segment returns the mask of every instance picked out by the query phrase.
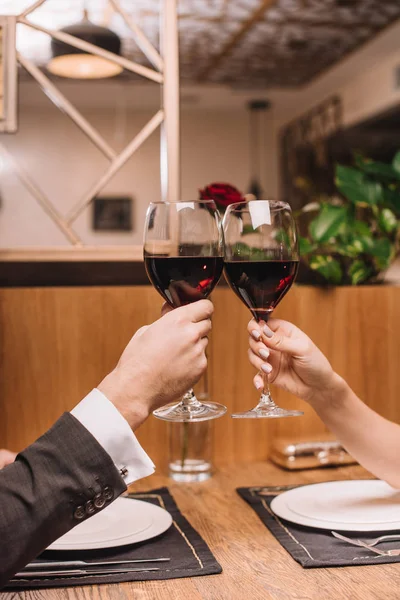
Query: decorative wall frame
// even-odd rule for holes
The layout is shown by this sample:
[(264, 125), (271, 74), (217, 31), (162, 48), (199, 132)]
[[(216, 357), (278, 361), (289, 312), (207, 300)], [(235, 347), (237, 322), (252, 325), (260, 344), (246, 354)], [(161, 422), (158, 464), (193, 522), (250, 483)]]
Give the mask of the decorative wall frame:
[(17, 132), (17, 67), (16, 44), (16, 17), (12, 16), (0, 16), (0, 132), (13, 133)]
[(282, 199), (290, 203), (293, 208), (297, 209), (302, 206), (304, 198), (301, 189), (301, 179), (317, 182), (319, 176), (324, 177), (330, 168), (328, 152), (327, 141), (342, 128), (342, 99), (336, 95), (329, 98), (283, 128), (280, 133), (281, 193)]
[(133, 201), (132, 197), (126, 196), (97, 196), (93, 201), (92, 225), (95, 232), (131, 232), (133, 229)]
[[(138, 45), (154, 68), (150, 68), (112, 53), (61, 31), (50, 30), (29, 20), (29, 15), (48, 0), (37, 0), (16, 17), (5, 17), (0, 15), (0, 22), (6, 43), (3, 64), (11, 64), (15, 53), (19, 63), (37, 82), (52, 102), (66, 114), (86, 135), (111, 163), (99, 180), (95, 181), (68, 213), (63, 214), (59, 212), (34, 179), (14, 158), (12, 154), (0, 142), (0, 156), (13, 170), (20, 180), (59, 229), (73, 246), (80, 247), (85, 246), (73, 227), (75, 221), (104, 187), (142, 144), (157, 128), (161, 126), (161, 144), (160, 161), (162, 197), (164, 201), (180, 199), (179, 115), (179, 67), (177, 9), (177, 0), (160, 0), (162, 8), (160, 31), (160, 54), (133, 20), (121, 7), (118, 0), (108, 0), (110, 7), (121, 15)], [(116, 152), (90, 123), (61, 92), (42, 70), (15, 49), (15, 26), (18, 22), (81, 50), (107, 59), (141, 76), (159, 84), (162, 89), (162, 106), (141, 130), (120, 153)], [(4, 81), (4, 97), (13, 99), (13, 71), (7, 68), (8, 77)], [(13, 121), (12, 105), (16, 109), (16, 102), (3, 105), (12, 112), (7, 113), (9, 132), (16, 129), (15, 112)], [(16, 85), (16, 60), (15, 65), (15, 87)]]

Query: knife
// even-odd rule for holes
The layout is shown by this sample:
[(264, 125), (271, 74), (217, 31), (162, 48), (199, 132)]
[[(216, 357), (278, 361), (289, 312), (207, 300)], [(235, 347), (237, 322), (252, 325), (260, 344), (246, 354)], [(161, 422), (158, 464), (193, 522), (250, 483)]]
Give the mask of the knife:
[(64, 576), (68, 577), (94, 575), (109, 575), (115, 573), (124, 574), (122, 573), (153, 571), (158, 571), (159, 569), (154, 567), (144, 568), (133, 568), (125, 567), (127, 568), (102, 570), (80, 569), (55, 570), (45, 571), (23, 571), (15, 574), (13, 580), (15, 581), (23, 579), (31, 579), (47, 577), (53, 577), (57, 576), (60, 577)]
[(24, 567), (24, 571), (29, 570), (53, 568), (58, 569), (63, 568), (74, 567), (78, 568), (83, 567), (87, 567), (129, 564), (139, 563), (158, 562), (165, 562), (170, 561), (170, 558), (161, 558), (138, 559), (126, 560), (105, 561), (99, 562), (91, 562), (79, 560), (66, 561), (32, 562), (28, 564)]

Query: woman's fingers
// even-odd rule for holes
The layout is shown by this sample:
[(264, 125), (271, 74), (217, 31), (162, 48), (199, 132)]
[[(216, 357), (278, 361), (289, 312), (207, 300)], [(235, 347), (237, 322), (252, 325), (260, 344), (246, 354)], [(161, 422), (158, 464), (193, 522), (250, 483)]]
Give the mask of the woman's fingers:
[(307, 337), (303, 334), (302, 336), (296, 335), (297, 329), (289, 323), (273, 319), (268, 324), (262, 323), (257, 323), (253, 318), (248, 325), (248, 330), (252, 339), (256, 342), (263, 343), (267, 348), (282, 352), (294, 357), (299, 357), (304, 356), (307, 351)]
[(256, 341), (253, 336), (249, 336), (249, 346), (253, 353), (258, 356), (262, 358), (264, 360), (268, 360), (268, 359), (270, 355), (270, 351), (265, 345), (262, 341)]
[(250, 349), (248, 349), (248, 355), (250, 363), (258, 370), (264, 372), (262, 373), (270, 374), (272, 370), (272, 365), (261, 358)]
[(253, 379), (253, 383), (256, 389), (259, 390), (263, 389), (264, 385), (263, 379), (261, 375), (258, 372)]

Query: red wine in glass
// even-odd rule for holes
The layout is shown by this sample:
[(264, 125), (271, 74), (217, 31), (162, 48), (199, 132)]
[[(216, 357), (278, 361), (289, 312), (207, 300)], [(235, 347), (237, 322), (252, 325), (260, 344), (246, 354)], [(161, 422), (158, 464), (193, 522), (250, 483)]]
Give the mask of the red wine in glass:
[[(222, 274), (224, 255), (224, 243), (221, 218), (213, 200), (197, 200), (178, 202), (158, 202), (149, 204), (144, 231), (144, 260), (147, 274), (153, 286), (172, 308), (179, 310), (183, 306), (207, 298), (218, 282)], [(155, 417), (172, 422), (195, 422), (217, 418), (225, 415), (226, 407), (219, 403), (206, 400), (200, 402), (196, 397), (192, 388), (183, 397), (181, 401), (174, 401), (153, 411)], [(171, 364), (172, 371), (175, 366)]]
[[(233, 291), (250, 310), (257, 322), (267, 321), (275, 308), (292, 286), (298, 270), (299, 254), (297, 230), (290, 206), (283, 201), (257, 200), (232, 204), (227, 208), (223, 221), (225, 241), (225, 277)], [(276, 405), (271, 396), (267, 374), (262, 372), (264, 385), (258, 405), (250, 410), (232, 414), (232, 418), (271, 418), (303, 415), (301, 411), (283, 409)]]
[(174, 308), (188, 304), (208, 297), (220, 279), (223, 268), (223, 256), (182, 256), (174, 257), (152, 256), (145, 253), (144, 258), (147, 274), (153, 285), (169, 304)]
[(298, 266), (298, 260), (246, 261), (239, 261), (234, 260), (225, 262), (225, 269), (226, 279), (237, 296), (246, 304), (257, 321), (267, 321), (270, 314), (290, 288), (296, 277)]

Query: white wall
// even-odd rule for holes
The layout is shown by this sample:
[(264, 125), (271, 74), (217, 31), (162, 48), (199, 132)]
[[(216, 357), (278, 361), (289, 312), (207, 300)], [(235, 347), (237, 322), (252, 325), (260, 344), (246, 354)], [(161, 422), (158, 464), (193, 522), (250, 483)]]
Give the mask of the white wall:
[[(75, 125), (46, 99), (29, 106), (30, 92), (35, 96), (37, 88), (25, 84), (22, 88), (19, 131), (16, 135), (0, 136), (0, 140), (12, 153), (15, 158), (35, 179), (60, 212), (65, 214), (105, 171), (108, 162)], [(244, 107), (238, 110), (183, 110), (182, 115), (182, 198), (197, 198), (199, 188), (213, 181), (227, 181), (245, 191), (249, 183), (248, 116)], [(159, 158), (159, 132), (157, 131), (145, 143), (101, 193), (109, 195), (132, 195), (134, 199), (134, 231), (127, 233), (95, 233), (91, 228), (91, 210), (86, 210), (73, 227), (85, 244), (98, 245), (141, 244), (145, 209), (151, 200), (160, 200)], [(4, 164), (0, 177), (0, 247), (43, 246), (68, 245), (68, 242), (14, 175)], [(121, 150), (154, 113), (142, 109), (127, 112), (111, 108), (84, 109), (84, 114), (115, 149)], [(276, 178), (272, 176), (267, 180), (265, 168), (265, 189), (274, 196), (276, 189)], [(267, 132), (266, 137), (270, 146), (268, 153), (274, 157), (272, 135)]]

